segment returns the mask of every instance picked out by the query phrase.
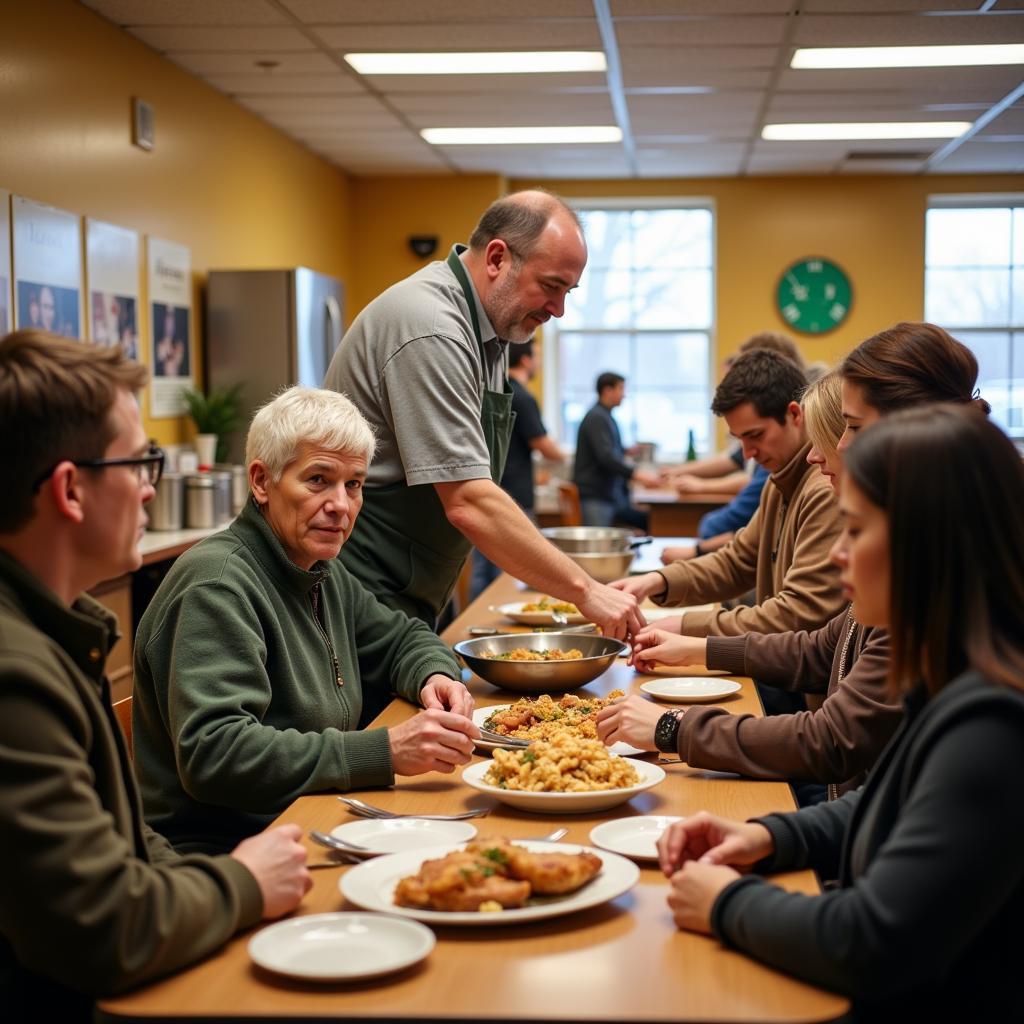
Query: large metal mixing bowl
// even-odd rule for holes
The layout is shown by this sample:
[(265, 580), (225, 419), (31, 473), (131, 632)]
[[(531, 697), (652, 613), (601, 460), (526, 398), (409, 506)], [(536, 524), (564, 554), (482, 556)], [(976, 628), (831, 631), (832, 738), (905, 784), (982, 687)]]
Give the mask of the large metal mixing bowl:
[(582, 552), (566, 552), (566, 555), (597, 581), (605, 583), (625, 577), (635, 557), (635, 552), (631, 551), (623, 552), (596, 553)]
[[(512, 691), (531, 693), (562, 693), (584, 685), (599, 676), (611, 666), (625, 646), (620, 641), (600, 636), (579, 634), (541, 633), (523, 633), (472, 639), (455, 644), (454, 650), (474, 673), (495, 687)], [(505, 653), (517, 648), (536, 650), (569, 650), (576, 648), (583, 652), (583, 658), (563, 661), (517, 661), (497, 660), (492, 656)]]
[(631, 530), (611, 527), (549, 527), (541, 530), (542, 535), (566, 553), (619, 553), (628, 551), (644, 543), (649, 543), (651, 538), (636, 537)]

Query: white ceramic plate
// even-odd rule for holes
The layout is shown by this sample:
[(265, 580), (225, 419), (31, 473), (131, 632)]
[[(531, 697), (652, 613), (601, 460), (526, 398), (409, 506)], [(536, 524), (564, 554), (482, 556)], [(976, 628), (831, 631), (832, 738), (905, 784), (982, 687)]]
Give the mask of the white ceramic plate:
[[(557, 852), (572, 853), (588, 850), (602, 859), (602, 870), (592, 881), (574, 893), (557, 897), (539, 897), (536, 902), (523, 907), (491, 913), (469, 912), (448, 912), (399, 907), (393, 903), (394, 890), (401, 879), (416, 873), (425, 860), (444, 856), (459, 846), (439, 848), (423, 853), (408, 852), (369, 860), (351, 868), (339, 880), (339, 887), (347, 900), (365, 909), (399, 915), (435, 925), (497, 926), (524, 923), (561, 916), (602, 904), (630, 890), (639, 880), (639, 871), (635, 864), (615, 854), (572, 844), (558, 844)], [(552, 852), (551, 843), (517, 841), (521, 845), (534, 852)]]
[[(507, 709), (511, 705), (505, 704), (476, 708), (473, 713), (473, 721), (478, 727), (483, 728), (485, 720), (496, 711)], [(642, 749), (620, 741), (612, 745), (608, 749), (610, 753), (620, 756), (627, 756), (645, 753)], [(501, 744), (483, 739), (475, 741), (476, 748), (492, 751), (501, 747)]]
[(477, 762), (464, 768), (462, 778), (466, 784), (514, 808), (554, 816), (567, 813), (571, 814), (595, 812), (617, 806), (664, 780), (665, 772), (657, 765), (642, 761), (627, 758), (628, 763), (636, 769), (641, 780), (639, 784), (629, 787), (588, 792), (549, 793), (508, 790), (487, 784), (483, 778), (492, 763), (488, 761)]
[(597, 846), (621, 855), (642, 860), (657, 860), (656, 842), (664, 830), (671, 824), (682, 819), (675, 816), (636, 816), (615, 819), (604, 822), (592, 829), (590, 833), (590, 840)]
[[(490, 610), (500, 613), (512, 621), (522, 625), (539, 626), (557, 625), (551, 612), (545, 611), (537, 611), (523, 612), (523, 605), (537, 602), (535, 601), (509, 603), (491, 607)], [(578, 612), (566, 615), (568, 624), (576, 625), (583, 624), (589, 621), (585, 616)]]
[(702, 677), (672, 677), (649, 680), (640, 685), (640, 689), (659, 700), (675, 703), (693, 703), (712, 702), (734, 694), (741, 689), (741, 684), (733, 680)]
[(477, 828), (468, 821), (438, 821), (413, 818), (387, 820), (363, 820), (347, 822), (331, 830), (331, 835), (343, 840), (366, 847), (366, 852), (353, 851), (356, 855), (363, 856), (388, 854), (420, 849), (427, 846), (452, 844), (466, 841), (476, 836)]
[(435, 936), (426, 926), (400, 917), (361, 913), (339, 912), (311, 915), (282, 921), (261, 930), (250, 939), (248, 949), (254, 962), (267, 970), (292, 977), (328, 981), (369, 978), (399, 970), (424, 959), (435, 946)]

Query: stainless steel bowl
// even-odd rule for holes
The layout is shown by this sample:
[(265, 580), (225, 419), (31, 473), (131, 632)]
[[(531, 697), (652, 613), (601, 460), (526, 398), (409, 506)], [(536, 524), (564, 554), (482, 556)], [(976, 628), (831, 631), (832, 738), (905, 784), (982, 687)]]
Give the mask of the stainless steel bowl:
[[(551, 633), (523, 633), (519, 634), (470, 639), (454, 645), (454, 650), (474, 673), (495, 687), (512, 691), (532, 693), (561, 693), (580, 687), (593, 680), (609, 668), (625, 647), (620, 641), (600, 636)], [(494, 655), (505, 653), (520, 647), (536, 650), (569, 650), (576, 648), (583, 652), (583, 658), (566, 661), (515, 661), (495, 660)]]
[(605, 583), (625, 577), (635, 557), (635, 552), (630, 550), (623, 552), (596, 553), (584, 552), (566, 552), (566, 555), (597, 581)]
[(550, 527), (541, 530), (542, 535), (566, 553), (596, 553), (623, 552), (631, 550), (635, 538), (632, 530), (612, 527)]

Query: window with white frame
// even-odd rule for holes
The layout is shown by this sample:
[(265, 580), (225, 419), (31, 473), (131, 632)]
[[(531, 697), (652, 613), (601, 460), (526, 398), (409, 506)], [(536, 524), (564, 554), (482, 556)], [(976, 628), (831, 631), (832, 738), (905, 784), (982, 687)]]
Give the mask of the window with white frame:
[(568, 297), (564, 316), (551, 333), (553, 344), (546, 345), (545, 403), (561, 441), (574, 446), (580, 420), (596, 400), (595, 380), (602, 371), (617, 372), (627, 379), (625, 402), (615, 412), (626, 446), (639, 442), (655, 442), (659, 458), (677, 458), (686, 452), (690, 430), (700, 452), (711, 446), (710, 401), (710, 366), (714, 318), (713, 215), (710, 202), (695, 205), (592, 202), (574, 204), (584, 226), (590, 256), (579, 288)]
[(925, 319), (943, 327), (972, 349), (979, 362), (979, 390), (992, 407), (992, 418), (1013, 437), (1024, 437), (1024, 197), (933, 197), (926, 216)]

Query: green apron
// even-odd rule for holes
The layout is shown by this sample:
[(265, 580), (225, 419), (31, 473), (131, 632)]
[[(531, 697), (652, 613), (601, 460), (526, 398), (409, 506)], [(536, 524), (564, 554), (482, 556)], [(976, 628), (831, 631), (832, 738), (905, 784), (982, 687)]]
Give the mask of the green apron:
[[(443, 506), (433, 484), (410, 486), (401, 481), (390, 485), (365, 488), (364, 504), (354, 531), (339, 553), (341, 561), (381, 602), (426, 622), (432, 628), (451, 595), (472, 544), (448, 522)], [(491, 479), (500, 482), (507, 456), (515, 413), (511, 410), (512, 388), (506, 379), (503, 392), (487, 391), (486, 378), (483, 383), (481, 423), (490, 458)], [(486, 376), (486, 361), (473, 290), (456, 248), (449, 254), (447, 263), (459, 282), (467, 300), (474, 333)]]

